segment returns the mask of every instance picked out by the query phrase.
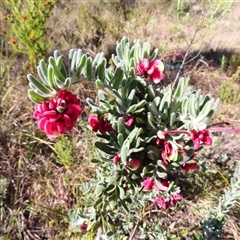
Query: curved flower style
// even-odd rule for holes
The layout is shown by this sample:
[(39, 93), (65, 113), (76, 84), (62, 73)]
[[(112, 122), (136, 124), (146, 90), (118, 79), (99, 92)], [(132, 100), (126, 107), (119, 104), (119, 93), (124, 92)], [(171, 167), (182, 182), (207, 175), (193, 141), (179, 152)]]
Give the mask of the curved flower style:
[(44, 102), (35, 106), (35, 110), (33, 114), (34, 119), (38, 120), (38, 125), (39, 129), (45, 132), (51, 140), (55, 140), (59, 135), (71, 130), (78, 118), (82, 114), (82, 109), (80, 106), (80, 99), (77, 98), (77, 96), (66, 90), (64, 90), (59, 92), (54, 99), (52, 99), (48, 102)]

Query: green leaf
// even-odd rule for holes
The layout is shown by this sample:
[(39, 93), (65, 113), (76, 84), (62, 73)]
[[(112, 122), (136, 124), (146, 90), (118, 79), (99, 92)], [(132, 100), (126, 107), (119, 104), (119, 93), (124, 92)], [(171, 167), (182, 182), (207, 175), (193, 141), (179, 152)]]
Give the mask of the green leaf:
[(188, 116), (188, 112), (189, 98), (188, 97), (184, 97), (181, 104), (181, 112), (184, 117), (187, 117)]
[(176, 113), (174, 112), (172, 112), (170, 116), (170, 126), (173, 126), (175, 122), (177, 120), (176, 116)]
[(160, 115), (159, 111), (156, 107), (154, 103), (149, 103), (148, 108), (149, 111), (155, 116), (159, 116)]
[[(103, 184), (99, 184), (96, 186), (96, 190), (95, 191), (97, 196), (100, 196), (103, 192), (105, 190), (105, 186), (101, 185)], [(95, 201), (95, 203), (96, 203), (96, 202)]]
[(116, 69), (116, 72), (113, 78), (111, 79), (110, 84), (111, 84), (113, 89), (118, 89), (122, 82), (124, 74), (124, 72), (120, 67)]
[(77, 78), (79, 78), (80, 80), (82, 73), (82, 72), (86, 64), (87, 60), (87, 55), (85, 54), (83, 55), (82, 55), (81, 59), (78, 63), (76, 70), (76, 74)]
[[(94, 202), (93, 207), (98, 208), (96, 207), (100, 207), (98, 206), (103, 204), (102, 199), (103, 198), (99, 198)], [(100, 189), (99, 191), (99, 195), (101, 193)]]
[(96, 87), (98, 88), (102, 88), (103, 86), (103, 84), (101, 80), (99, 79), (98, 78), (95, 82)]
[(104, 110), (103, 109), (93, 102), (94, 101), (89, 98), (87, 98), (86, 101), (91, 108), (92, 108), (93, 112), (95, 112), (99, 111), (101, 114)]
[(92, 62), (92, 58), (90, 57), (87, 58), (86, 67), (86, 76), (89, 81), (93, 80), (92, 75), (93, 77), (93, 71)]
[(57, 68), (59, 69), (61, 73), (64, 78), (67, 78), (67, 75), (65, 67), (63, 63), (62, 58), (60, 55), (56, 61)]
[(33, 90), (29, 89), (28, 91), (28, 95), (31, 101), (33, 101), (33, 102), (38, 104), (43, 102), (47, 100), (43, 97), (35, 93)]
[(153, 173), (155, 170), (155, 166), (150, 164), (146, 166), (145, 166), (142, 171), (143, 175), (144, 176), (150, 174), (148, 173)]
[(118, 120), (117, 125), (117, 129), (118, 133), (121, 133), (124, 137), (125, 133), (125, 121), (123, 117), (119, 117)]
[(127, 206), (128, 205), (126, 205), (124, 200), (122, 200), (120, 201), (121, 205), (126, 213), (127, 214), (129, 214), (129, 210)]
[(123, 188), (119, 186), (118, 187), (119, 191), (119, 195), (120, 199), (122, 199), (123, 200), (125, 196), (125, 192)]
[(63, 88), (69, 89), (71, 86), (71, 79), (70, 78), (66, 78), (63, 86), (65, 87)]
[(126, 139), (123, 144), (122, 149), (121, 147), (120, 157), (121, 155), (121, 160), (123, 163), (125, 165), (127, 161), (127, 159), (129, 152), (130, 144), (128, 139)]
[(147, 115), (148, 124), (154, 129), (157, 129), (157, 123), (155, 121), (154, 117), (151, 112), (148, 112)]
[(186, 88), (186, 79), (182, 77), (183, 78), (180, 78), (177, 86), (174, 92), (173, 97), (174, 99), (179, 100), (183, 95)]
[(127, 113), (131, 113), (136, 112), (137, 109), (140, 109), (146, 105), (147, 101), (145, 100), (141, 100), (143, 101), (138, 102), (140, 103), (134, 104), (130, 107), (128, 108)]
[(188, 109), (191, 116), (195, 118), (197, 117), (199, 107), (197, 103), (196, 99), (194, 95), (191, 95), (189, 101), (189, 109)]
[(45, 86), (38, 80), (32, 75), (30, 74), (28, 74), (27, 77), (30, 82), (37, 88), (35, 89), (38, 89), (42, 92), (46, 94), (50, 94), (51, 92), (52, 91)]
[(95, 146), (100, 150), (108, 154), (114, 154), (118, 151), (116, 149), (111, 147), (105, 143), (101, 142), (95, 142)]
[(42, 58), (39, 63), (39, 66), (37, 67), (39, 70), (39, 72), (41, 72), (42, 79), (47, 85), (48, 83), (48, 78), (47, 67), (45, 62)]
[(158, 54), (159, 50), (157, 47), (153, 52), (151, 56), (149, 57), (149, 61), (151, 61), (155, 59), (156, 59), (156, 58)]
[(133, 88), (128, 96), (127, 100), (127, 104), (130, 106), (135, 96), (136, 92), (135, 88), (134, 90)]
[(83, 53), (82, 49), (78, 49), (76, 55), (76, 62), (75, 64), (76, 70), (81, 60)]
[(103, 83), (105, 80), (105, 72), (106, 64), (107, 62), (105, 58), (101, 60), (101, 61), (98, 65), (96, 69), (96, 77), (99, 78)]
[(122, 147), (124, 141), (123, 136), (122, 132), (121, 134), (120, 132), (117, 137), (119, 146)]
[[(137, 138), (139, 134), (138, 133), (139, 128), (134, 128), (130, 133), (127, 139), (129, 140), (129, 144), (131, 145), (131, 144), (135, 139), (136, 141), (136, 137)], [(141, 128), (140, 129), (141, 131)]]
[(199, 122), (202, 122), (209, 114), (210, 110), (211, 111), (214, 100), (215, 99), (212, 99), (208, 101), (203, 108), (199, 114), (197, 118), (198, 123)]
[(95, 159), (91, 159), (91, 162), (95, 164), (101, 164), (103, 162), (101, 160), (97, 159), (93, 158)]
[(70, 77), (74, 77), (75, 69), (77, 55), (77, 51), (76, 51), (72, 49), (71, 51), (70, 49), (69, 56), (69, 66), (68, 64), (69, 68), (69, 73)]
[[(49, 57), (49, 63), (53, 68), (53, 70), (54, 76), (62, 82), (66, 81), (65, 80), (65, 78), (62, 74), (60, 70), (59, 70), (53, 57)], [(58, 57), (61, 58), (61, 56)]]

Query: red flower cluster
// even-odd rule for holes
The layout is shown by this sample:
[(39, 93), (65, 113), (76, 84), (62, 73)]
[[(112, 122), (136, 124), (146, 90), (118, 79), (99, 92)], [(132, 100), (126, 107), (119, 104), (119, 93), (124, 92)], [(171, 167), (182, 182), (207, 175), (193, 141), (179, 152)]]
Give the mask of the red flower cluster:
[(156, 84), (163, 80), (164, 76), (162, 72), (163, 72), (164, 68), (164, 66), (161, 60), (159, 59), (154, 60), (150, 62), (149, 63), (148, 59), (144, 59), (140, 62), (142, 63), (137, 64), (136, 69), (137, 74), (138, 74), (144, 77), (148, 77)]
[(107, 132), (111, 132), (113, 130), (111, 125), (108, 120), (105, 120), (104, 117), (100, 117), (99, 119), (99, 117), (95, 115), (91, 115), (88, 120), (89, 125), (92, 127), (92, 131), (97, 132), (98, 130), (101, 134), (105, 135)]
[(195, 150), (197, 150), (201, 147), (200, 146), (201, 141), (204, 145), (208, 146), (212, 144), (212, 140), (210, 136), (209, 135), (209, 131), (206, 129), (205, 129), (201, 131), (192, 130), (190, 136), (191, 140), (195, 141), (194, 142), (194, 146)]
[[(179, 200), (183, 199), (182, 198), (181, 194), (176, 194), (174, 195), (169, 197), (169, 199), (165, 200), (163, 196), (160, 196), (156, 197), (154, 201), (153, 200), (153, 205), (156, 205), (161, 208), (165, 209), (169, 206), (174, 206), (176, 201)], [(152, 190), (155, 185), (155, 189), (159, 192), (164, 192), (164, 190), (160, 189), (157, 185), (153, 178), (147, 177), (142, 183), (145, 189), (149, 191)], [(168, 188), (169, 186), (169, 182), (165, 179), (161, 179), (160, 182), (163, 187)]]
[(80, 106), (80, 99), (77, 98), (77, 96), (66, 90), (63, 90), (58, 93), (54, 99), (52, 99), (48, 102), (44, 102), (35, 106), (35, 110), (32, 116), (38, 121), (38, 125), (39, 129), (45, 132), (51, 140), (55, 140), (59, 135), (71, 130), (78, 118), (82, 114), (82, 110)]

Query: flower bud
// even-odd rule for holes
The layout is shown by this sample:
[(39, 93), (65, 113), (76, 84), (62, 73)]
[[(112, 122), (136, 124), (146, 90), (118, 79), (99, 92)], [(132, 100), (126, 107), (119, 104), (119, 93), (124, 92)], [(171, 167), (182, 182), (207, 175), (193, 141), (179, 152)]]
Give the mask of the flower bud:
[(122, 159), (120, 157), (119, 154), (116, 154), (113, 159), (113, 163), (116, 164)]
[(138, 170), (141, 164), (141, 162), (137, 159), (134, 158), (132, 159), (128, 162), (130, 166), (130, 168), (133, 172), (134, 171)]

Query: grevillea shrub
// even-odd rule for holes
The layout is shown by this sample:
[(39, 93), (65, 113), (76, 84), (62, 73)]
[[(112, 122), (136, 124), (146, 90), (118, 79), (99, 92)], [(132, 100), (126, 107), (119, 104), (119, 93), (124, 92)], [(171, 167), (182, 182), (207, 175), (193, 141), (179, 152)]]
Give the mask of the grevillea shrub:
[[(209, 124), (210, 120), (218, 106), (219, 100), (214, 98), (209, 94), (205, 95), (189, 86), (187, 78), (179, 78), (168, 85), (164, 84), (164, 66), (163, 59), (171, 56), (181, 57), (181, 52), (158, 57), (158, 49), (151, 50), (150, 44), (146, 42), (142, 44), (136, 39), (132, 44), (127, 38), (123, 38), (116, 46), (116, 54), (111, 57), (113, 64), (108, 65), (103, 53), (98, 53), (94, 59), (80, 50), (70, 50), (68, 68), (63, 64), (61, 55), (58, 51), (54, 51), (54, 56), (49, 58), (48, 64), (41, 60), (37, 68), (39, 80), (32, 75), (28, 75), (30, 89), (29, 94), (30, 99), (37, 104), (35, 108), (34, 117), (38, 122), (38, 127), (52, 139), (56, 139), (59, 135), (71, 130), (82, 111), (79, 105), (81, 101), (69, 91), (71, 85), (84, 80), (94, 81), (98, 90), (97, 95), (98, 99), (97, 103), (90, 99), (86, 100), (92, 111), (88, 121), (90, 129), (95, 132), (98, 139), (95, 143), (95, 147), (99, 150), (99, 158), (90, 160), (97, 165), (96, 176), (82, 187), (84, 193), (86, 205), (76, 217), (71, 214), (71, 225), (83, 233), (91, 232), (97, 236), (114, 237), (111, 239), (123, 239), (131, 233), (134, 227), (139, 220), (134, 214), (141, 209), (148, 211), (155, 209), (164, 210), (173, 207), (182, 200), (181, 189), (176, 184), (177, 173), (181, 171), (189, 171), (198, 168), (198, 151), (212, 144), (211, 131), (240, 131), (236, 129), (219, 127), (220, 124), (227, 125), (227, 123)], [(147, 233), (147, 226), (144, 230), (135, 231), (136, 234)]]

